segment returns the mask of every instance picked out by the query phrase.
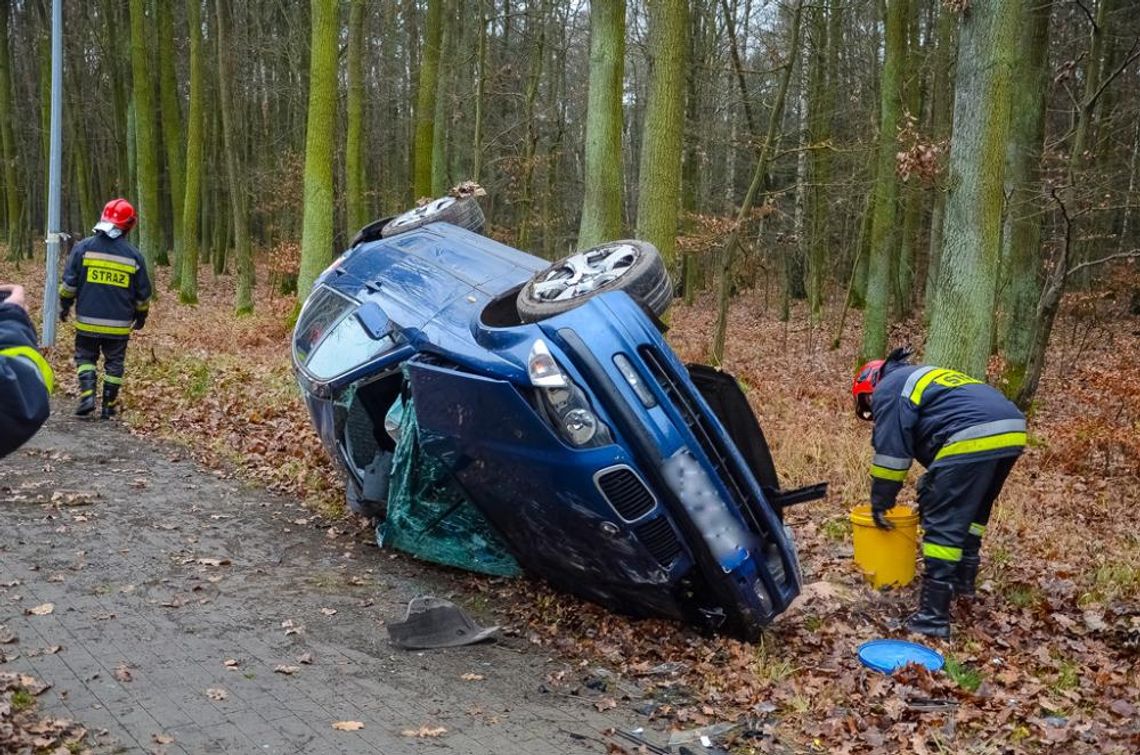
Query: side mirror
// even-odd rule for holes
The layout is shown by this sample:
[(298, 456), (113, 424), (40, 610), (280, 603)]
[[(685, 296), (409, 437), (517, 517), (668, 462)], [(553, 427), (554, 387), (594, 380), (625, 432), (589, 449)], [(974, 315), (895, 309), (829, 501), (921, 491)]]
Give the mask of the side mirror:
[(372, 340), (379, 340), (390, 333), (391, 323), (387, 315), (376, 302), (366, 302), (359, 307), (355, 315), (366, 332)]

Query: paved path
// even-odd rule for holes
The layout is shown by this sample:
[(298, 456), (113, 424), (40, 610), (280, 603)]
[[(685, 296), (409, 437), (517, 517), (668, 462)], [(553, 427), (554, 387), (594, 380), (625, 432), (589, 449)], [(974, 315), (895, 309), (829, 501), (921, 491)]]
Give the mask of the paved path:
[[(114, 425), (55, 416), (31, 443), (0, 463), (0, 620), (19, 642), (0, 646), (0, 670), (29, 672), (54, 686), (38, 699), (48, 714), (77, 719), (92, 731), (99, 752), (234, 753), (605, 753), (602, 731), (610, 726), (638, 726), (620, 709), (600, 714), (586, 701), (542, 691), (545, 676), (564, 667), (516, 637), (474, 647), (412, 654), (390, 647), (382, 621), (400, 618), (407, 600), (423, 592), (446, 595), (457, 592), (454, 574), (379, 550), (358, 533), (331, 531), (293, 500), (276, 497), (199, 469), (175, 448), (148, 444)], [(441, 737), (413, 738), (402, 731), (446, 727)], [(360, 731), (334, 730), (338, 721), (361, 721)], [(31, 616), (26, 610), (50, 603), (51, 614)], [(274, 672), (279, 665), (298, 667), (291, 675)], [(464, 681), (463, 674), (480, 674), (482, 680)]]

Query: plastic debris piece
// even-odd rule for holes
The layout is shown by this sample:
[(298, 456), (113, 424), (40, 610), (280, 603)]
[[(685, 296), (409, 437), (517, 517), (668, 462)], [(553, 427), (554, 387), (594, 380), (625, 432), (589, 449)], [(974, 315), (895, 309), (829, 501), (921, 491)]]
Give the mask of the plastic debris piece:
[(409, 602), (405, 619), (400, 622), (388, 622), (387, 627), (391, 642), (398, 647), (411, 650), (453, 647), (478, 643), (491, 637), (500, 628), (496, 626), (486, 628), (480, 627), (466, 612), (450, 601), (432, 596), (417, 596)]
[(879, 639), (870, 641), (860, 645), (857, 651), (860, 662), (871, 669), (888, 674), (911, 663), (916, 663), (923, 666), (932, 672), (940, 671), (945, 663), (941, 654), (923, 645), (908, 641), (889, 639)]

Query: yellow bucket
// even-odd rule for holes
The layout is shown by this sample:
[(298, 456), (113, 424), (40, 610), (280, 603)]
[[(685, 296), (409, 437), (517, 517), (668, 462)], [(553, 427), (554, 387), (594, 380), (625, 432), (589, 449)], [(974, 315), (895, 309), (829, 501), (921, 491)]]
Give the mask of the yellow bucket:
[(874, 588), (908, 585), (915, 576), (915, 557), (918, 538), (918, 516), (911, 507), (897, 506), (887, 512), (887, 517), (896, 527), (891, 531), (880, 529), (874, 523), (869, 505), (861, 505), (852, 510), (850, 517), (853, 527), (854, 560)]

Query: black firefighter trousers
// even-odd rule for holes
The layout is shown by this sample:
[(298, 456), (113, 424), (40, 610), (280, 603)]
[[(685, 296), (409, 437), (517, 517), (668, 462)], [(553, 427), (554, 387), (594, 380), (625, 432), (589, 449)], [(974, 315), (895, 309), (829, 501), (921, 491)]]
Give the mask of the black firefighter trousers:
[(129, 339), (124, 337), (116, 338), (77, 333), (75, 343), (75, 354), (74, 359), (78, 373), (96, 370), (100, 352), (104, 360), (104, 382), (115, 385), (122, 385), (126, 352)]
[(923, 547), (927, 578), (948, 581), (953, 577), (963, 556), (976, 557), (994, 504), (1002, 489), (1009, 473), (1018, 457), (1012, 457), (962, 462), (934, 466), (925, 473), (918, 483), (918, 504), (924, 534)]

